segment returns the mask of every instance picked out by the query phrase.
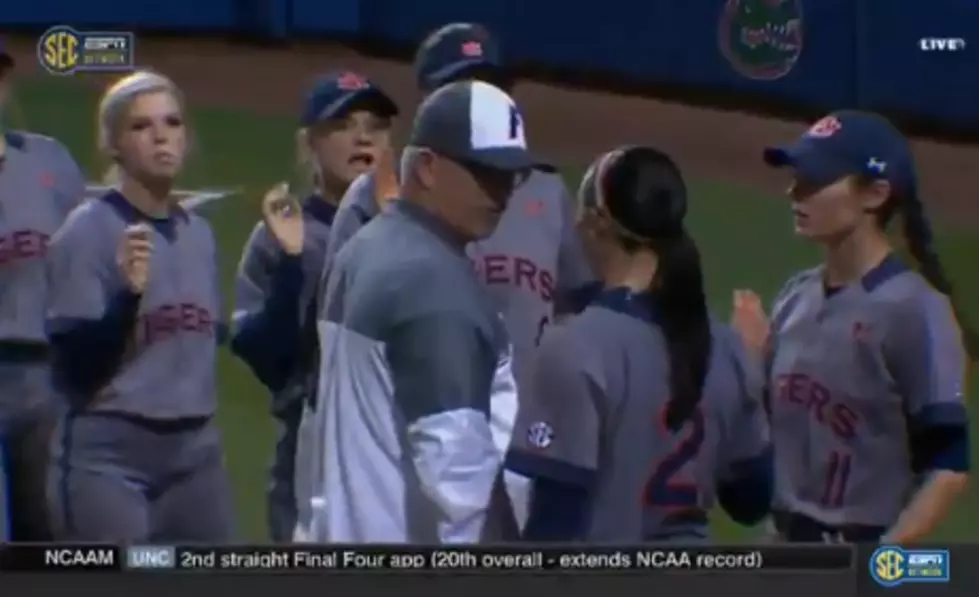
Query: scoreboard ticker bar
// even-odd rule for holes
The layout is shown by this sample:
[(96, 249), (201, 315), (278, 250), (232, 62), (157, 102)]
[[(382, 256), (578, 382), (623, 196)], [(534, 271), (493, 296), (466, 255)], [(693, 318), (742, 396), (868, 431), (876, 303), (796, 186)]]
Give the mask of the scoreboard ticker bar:
[(817, 546), (709, 546), (685, 547), (485, 546), (441, 546), (437, 547), (361, 545), (203, 546), (174, 546), (46, 545), (9, 544), (0, 546), (0, 571), (116, 572), (121, 571), (245, 572), (402, 573), (415, 571), (461, 573), (552, 573), (576, 572), (643, 573), (666, 572), (755, 572), (842, 571), (851, 569), (854, 563), (854, 549), (845, 545)]

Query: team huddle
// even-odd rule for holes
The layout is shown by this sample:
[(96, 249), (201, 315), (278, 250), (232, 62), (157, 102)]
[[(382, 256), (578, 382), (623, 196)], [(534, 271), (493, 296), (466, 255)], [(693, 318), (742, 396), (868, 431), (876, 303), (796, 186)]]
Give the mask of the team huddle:
[[(821, 119), (798, 139), (763, 151), (764, 162), (790, 173), (787, 193), (797, 236), (821, 246), (825, 260), (787, 280), (768, 310), (753, 290), (736, 290), (729, 323), (709, 312), (697, 242), (684, 225), (690, 199), (681, 171), (668, 154), (648, 145), (615, 147), (596, 158), (571, 197), (556, 169), (530, 153), (510, 74), (490, 33), (480, 25), (457, 23), (437, 29), (420, 46), (414, 66), (424, 99), (414, 115), (406, 143), (396, 155), (390, 133), (400, 107), (367, 76), (349, 71), (328, 74), (311, 86), (299, 119), (296, 179), (273, 187), (263, 199), (263, 214), (242, 251), (229, 325), (223, 323), (216, 243), (207, 220), (172, 200), (191, 138), (179, 89), (164, 75), (143, 70), (123, 77), (104, 92), (97, 115), (100, 149), (112, 163), (110, 192), (84, 201), (84, 178), (66, 150), (55, 140), (31, 133), (6, 132), (0, 145), (0, 429), (7, 537), (12, 541), (229, 542), (237, 538), (230, 486), (216, 423), (215, 355), (224, 342), (268, 390), (278, 434), (268, 488), (268, 533), (276, 542), (437, 544), (511, 541), (621, 543), (709, 541), (709, 518), (718, 505), (733, 521), (780, 541), (915, 543), (931, 534), (964, 489), (971, 468), (965, 378), (979, 340), (957, 317), (951, 285), (933, 246), (908, 142), (886, 119), (871, 113), (840, 110)], [(0, 109), (7, 95), (12, 62), (0, 47)], [(886, 231), (899, 218), (909, 262), (899, 256)]]

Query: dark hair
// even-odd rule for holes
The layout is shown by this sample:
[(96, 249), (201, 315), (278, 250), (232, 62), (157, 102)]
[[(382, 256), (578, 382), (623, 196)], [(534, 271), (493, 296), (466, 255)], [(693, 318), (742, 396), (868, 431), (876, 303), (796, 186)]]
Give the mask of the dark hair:
[(682, 224), (687, 210), (687, 190), (680, 170), (669, 156), (651, 147), (630, 147), (616, 150), (600, 158), (591, 171), (597, 206), (605, 206), (616, 228), (622, 247), (630, 253), (646, 246), (657, 254), (660, 263), (650, 288), (654, 308), (662, 314), (660, 324), (667, 342), (672, 397), (667, 405), (665, 422), (669, 429), (676, 431), (695, 413), (702, 395), (712, 347), (712, 340), (699, 249)]
[[(890, 197), (878, 214), (878, 220), (882, 227), (886, 227), (896, 212), (901, 212), (903, 222), (902, 233), (908, 252), (917, 263), (919, 272), (937, 291), (947, 296), (954, 314), (958, 320), (967, 354), (973, 360), (979, 357), (979, 335), (969, 324), (955, 297), (953, 285), (934, 246), (934, 236), (931, 224), (916, 190), (916, 183), (912, 182), (910, 191), (904, 193), (893, 189)], [(860, 185), (869, 185), (871, 181), (862, 177), (857, 180)]]

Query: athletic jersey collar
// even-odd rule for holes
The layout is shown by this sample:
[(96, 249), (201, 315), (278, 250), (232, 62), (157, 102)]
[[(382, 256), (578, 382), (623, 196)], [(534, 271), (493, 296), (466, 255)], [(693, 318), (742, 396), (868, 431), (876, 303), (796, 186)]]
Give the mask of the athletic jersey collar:
[(646, 292), (635, 292), (632, 288), (622, 287), (614, 287), (603, 290), (595, 300), (594, 304), (616, 312), (630, 316), (653, 325), (658, 325), (660, 319), (659, 314), (652, 304), (653, 294)]
[(4, 133), (4, 139), (7, 146), (19, 150), (23, 150), (26, 145), (26, 137), (18, 132), (9, 131)]
[(866, 292), (871, 292), (891, 279), (909, 270), (907, 266), (896, 253), (891, 252), (878, 265), (866, 273), (861, 280), (861, 284)]
[(175, 237), (175, 219), (172, 215), (182, 213), (180, 208), (175, 206), (171, 210), (171, 216), (160, 218), (151, 216), (141, 211), (127, 199), (117, 190), (113, 189), (106, 193), (101, 200), (108, 204), (128, 225), (143, 223), (148, 223), (163, 236), (172, 241)]
[(337, 206), (325, 200), (319, 194), (313, 194), (305, 199), (303, 203), (303, 211), (314, 219), (319, 221), (327, 226), (331, 226), (335, 217), (337, 210)]

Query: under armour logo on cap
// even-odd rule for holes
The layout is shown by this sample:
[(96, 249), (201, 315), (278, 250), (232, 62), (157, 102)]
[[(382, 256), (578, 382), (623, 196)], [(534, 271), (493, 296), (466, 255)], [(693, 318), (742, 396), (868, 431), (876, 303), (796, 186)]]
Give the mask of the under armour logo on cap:
[(461, 44), (461, 50), (462, 54), (467, 57), (481, 57), (483, 54), (482, 44), (478, 41), (471, 41)]
[(842, 123), (834, 116), (827, 116), (817, 122), (806, 132), (805, 136), (816, 138), (825, 138), (831, 136), (842, 129)]
[(879, 160), (877, 158), (871, 157), (867, 162), (866, 166), (867, 170), (875, 172), (879, 174), (883, 174), (887, 167), (887, 163)]
[(337, 82), (337, 86), (344, 91), (357, 91), (369, 87), (369, 84), (365, 78), (355, 73), (349, 72), (345, 72), (338, 77)]

